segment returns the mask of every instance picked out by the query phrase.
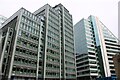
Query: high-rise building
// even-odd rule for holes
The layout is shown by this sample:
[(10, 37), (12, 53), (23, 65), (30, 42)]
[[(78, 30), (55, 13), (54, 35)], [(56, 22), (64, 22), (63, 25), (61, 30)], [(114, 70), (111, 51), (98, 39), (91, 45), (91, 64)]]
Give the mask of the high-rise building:
[(119, 45), (120, 43), (120, 0), (118, 3), (118, 33)]
[(66, 8), (61, 4), (56, 5), (55, 7), (51, 7), (51, 6), (47, 4), (42, 7), (33, 13), (30, 12), (23, 8), (20, 9), (3, 24), (1, 30), (0, 30), (2, 34), (0, 36), (0, 54), (0, 63), (3, 65), (0, 65), (0, 74), (4, 80), (4, 78), (19, 79), (39, 79), (58, 80), (62, 79), (71, 80), (75, 80), (76, 78), (75, 60), (74, 47), (74, 40), (73, 29), (72, 16)]
[(2, 25), (5, 20), (7, 20), (7, 18), (1, 15), (0, 16), (0, 29)]
[(118, 40), (102, 22), (96, 17), (91, 15), (91, 16), (88, 17), (88, 19), (83, 19), (79, 21), (79, 22), (75, 24), (74, 28), (75, 38), (75, 46), (76, 58), (77, 74), (77, 78), (83, 80), (93, 80), (99, 77), (116, 77), (113, 61), (112, 57), (114, 56), (112, 55), (118, 54), (120, 49), (118, 45)]
[[(113, 57), (113, 63), (114, 61), (116, 75), (118, 80), (120, 80), (120, 53), (114, 56)], [(118, 43), (120, 46), (120, 0), (118, 3), (118, 35), (119, 43)]]

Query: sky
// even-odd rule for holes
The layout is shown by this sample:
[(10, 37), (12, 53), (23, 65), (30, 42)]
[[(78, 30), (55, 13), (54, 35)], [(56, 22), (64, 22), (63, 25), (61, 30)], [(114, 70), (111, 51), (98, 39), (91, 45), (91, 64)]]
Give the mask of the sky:
[(64, 5), (69, 11), (71, 15), (72, 13), (73, 19), (73, 24), (75, 24), (83, 18), (87, 19), (90, 16), (88, 15), (92, 15), (97, 16), (104, 25), (117, 37), (118, 35), (118, 4), (119, 0), (0, 0), (0, 15), (2, 15), (8, 18), (11, 16), (18, 10), (22, 7), (26, 9), (31, 12), (34, 12), (35, 11), (44, 5), (48, 3), (48, 4), (52, 6), (52, 7), (60, 3)]

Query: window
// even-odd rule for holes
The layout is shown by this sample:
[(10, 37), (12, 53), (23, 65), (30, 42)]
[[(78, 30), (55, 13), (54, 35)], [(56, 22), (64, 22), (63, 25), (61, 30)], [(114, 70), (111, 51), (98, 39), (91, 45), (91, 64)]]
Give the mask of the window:
[(20, 30), (19, 29), (18, 35), (21, 36), (22, 35), (22, 31)]

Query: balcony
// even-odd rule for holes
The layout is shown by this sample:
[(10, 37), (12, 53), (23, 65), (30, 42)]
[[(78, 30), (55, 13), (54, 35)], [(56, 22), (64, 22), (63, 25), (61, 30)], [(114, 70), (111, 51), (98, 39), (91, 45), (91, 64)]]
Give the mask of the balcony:
[(37, 60), (37, 56), (29, 55), (25, 53), (16, 52), (16, 54), (14, 55), (20, 56), (25, 58), (29, 58), (32, 59)]
[(22, 62), (14, 61), (14, 65), (27, 68), (31, 68), (36, 69), (36, 65), (34, 64), (26, 63)]
[(60, 72), (60, 69), (58, 68), (54, 68), (46, 67), (46, 70), (50, 72)]
[(12, 71), (12, 75), (16, 76), (29, 77), (36, 77), (36, 74), (34, 73), (24, 72), (16, 71)]
[(24, 45), (17, 43), (17, 46), (21, 47), (25, 49), (28, 49), (35, 52), (37, 51), (37, 48), (35, 49), (32, 48), (25, 45)]

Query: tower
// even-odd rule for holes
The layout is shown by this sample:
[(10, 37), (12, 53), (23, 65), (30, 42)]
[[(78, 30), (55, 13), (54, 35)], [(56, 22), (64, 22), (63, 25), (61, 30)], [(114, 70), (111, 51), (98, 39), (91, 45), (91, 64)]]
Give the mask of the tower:
[(20, 9), (3, 24), (1, 30), (1, 46), (0, 48), (2, 53), (0, 57), (2, 65), (0, 65), (0, 72), (3, 79), (7, 78), (18, 79), (46, 79), (51, 80), (49, 79), (54, 79), (58, 80), (63, 79), (73, 80), (76, 79), (75, 59), (74, 48), (74, 39), (73, 30), (72, 15), (70, 15), (68, 10), (61, 4), (59, 4), (54, 7), (52, 7), (48, 4), (44, 5), (44, 6), (32, 13), (27, 10), (23, 8)]
[(74, 27), (75, 29), (74, 34), (75, 32), (75, 44), (76, 54), (77, 74), (78, 78), (85, 80), (92, 80), (97, 78), (98, 77), (116, 77), (113, 61), (112, 59), (113, 55), (118, 54), (119, 52), (118, 40), (106, 26), (96, 17), (91, 15), (91, 16), (88, 17), (88, 19), (83, 19), (78, 22)]

